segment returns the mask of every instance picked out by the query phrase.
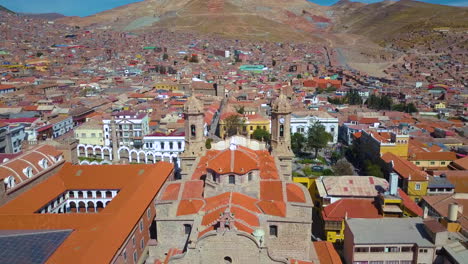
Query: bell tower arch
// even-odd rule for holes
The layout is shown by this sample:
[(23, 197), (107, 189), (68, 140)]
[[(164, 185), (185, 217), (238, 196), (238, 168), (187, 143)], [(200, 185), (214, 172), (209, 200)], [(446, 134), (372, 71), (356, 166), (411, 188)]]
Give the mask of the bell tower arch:
[(194, 166), (196, 165), (197, 158), (202, 156), (205, 154), (204, 121), (204, 112), (203, 103), (195, 97), (193, 92), (191, 96), (187, 101), (184, 106), (184, 115), (185, 121), (184, 125), (185, 133), (185, 147), (184, 152), (180, 154), (181, 166), (181, 172), (183, 179), (185, 175), (190, 175)]
[(283, 180), (292, 180), (292, 160), (294, 157), (291, 147), (291, 114), (292, 110), (288, 98), (281, 92), (278, 98), (272, 102), (271, 119), (271, 144), (272, 154), (278, 162)]

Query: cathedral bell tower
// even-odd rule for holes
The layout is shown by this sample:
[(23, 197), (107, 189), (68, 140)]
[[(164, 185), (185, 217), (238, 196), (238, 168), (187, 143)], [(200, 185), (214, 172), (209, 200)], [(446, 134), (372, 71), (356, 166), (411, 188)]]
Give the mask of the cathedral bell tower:
[(271, 143), (272, 153), (280, 167), (280, 173), (283, 180), (292, 180), (292, 160), (294, 157), (291, 147), (290, 123), (291, 121), (291, 108), (290, 103), (286, 96), (281, 92), (278, 98), (272, 102), (271, 121)]
[(196, 159), (201, 156), (205, 155), (204, 128), (204, 112), (203, 103), (195, 97), (194, 91), (187, 101), (184, 106), (185, 130), (185, 147), (184, 152), (180, 154), (181, 166), (181, 170), (182, 178), (186, 178), (187, 175), (191, 174), (193, 168), (197, 163)]

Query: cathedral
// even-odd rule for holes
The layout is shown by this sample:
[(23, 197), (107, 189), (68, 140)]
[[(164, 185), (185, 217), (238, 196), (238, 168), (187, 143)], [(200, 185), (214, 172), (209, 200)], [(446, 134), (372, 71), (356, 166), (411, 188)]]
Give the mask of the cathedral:
[(206, 149), (203, 131), (204, 112), (202, 103), (193, 94), (184, 105), (186, 150), (181, 156), (181, 179), (165, 183), (156, 200), (156, 245), (150, 245), (148, 263), (319, 263), (318, 257), (312, 242), (312, 211), (313, 205), (307, 189), (302, 185), (292, 182), (291, 175), (293, 155), (290, 144), (290, 123), (291, 107), (285, 95), (281, 94), (272, 104), (272, 128), (271, 149), (267, 149), (264, 143), (240, 136), (236, 136), (213, 144), (211, 149)]

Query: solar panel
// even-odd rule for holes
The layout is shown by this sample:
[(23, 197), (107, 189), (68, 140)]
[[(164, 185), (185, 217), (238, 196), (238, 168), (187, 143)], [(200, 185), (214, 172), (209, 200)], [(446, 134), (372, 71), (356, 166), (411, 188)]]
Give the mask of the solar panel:
[(45, 263), (47, 260), (64, 241), (72, 231), (70, 230), (29, 230), (9, 231), (3, 230), (0, 234), (0, 263), (7, 263), (11, 264), (20, 263), (29, 263), (34, 264)]

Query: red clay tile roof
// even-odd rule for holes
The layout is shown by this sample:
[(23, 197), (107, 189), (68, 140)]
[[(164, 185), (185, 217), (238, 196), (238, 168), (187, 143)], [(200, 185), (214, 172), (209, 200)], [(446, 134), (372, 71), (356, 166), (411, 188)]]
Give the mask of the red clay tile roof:
[(415, 156), (411, 156), (411, 160), (416, 160), (414, 161), (420, 160), (418, 161), (425, 160), (437, 160), (435, 161), (442, 160), (448, 160), (453, 161), (457, 159), (456, 154), (457, 153), (451, 152), (417, 152), (419, 153), (415, 153)]
[(283, 192), (282, 190), (283, 186), (283, 182), (281, 181), (261, 181), (260, 184), (260, 196), (261, 200), (274, 201), (283, 201)]
[(333, 246), (334, 245), (330, 242), (326, 241), (318, 241), (313, 243), (316, 252), (319, 259), (319, 263), (322, 264), (342, 264), (341, 258)]
[(289, 202), (293, 202), (304, 203), (306, 202), (305, 196), (303, 190), (297, 184), (293, 183), (287, 183), (287, 188), (286, 186), (287, 192), (287, 197)]
[(177, 200), (178, 198), (181, 183), (171, 183), (166, 187), (164, 192), (161, 198), (161, 200)]
[(422, 216), (423, 214), (423, 210), (407, 195), (404, 191), (399, 188), (398, 191), (400, 198), (402, 198), (404, 207), (410, 211), (414, 214), (418, 216)]
[[(125, 242), (142, 217), (146, 215), (146, 208), (152, 205), (154, 199), (162, 185), (173, 172), (173, 165), (166, 162), (160, 162), (153, 165), (113, 165), (79, 166), (66, 163), (59, 172), (0, 208), (0, 229), (18, 230), (23, 229), (31, 230), (36, 229), (72, 229), (73, 231), (47, 261), (51, 263), (85, 263), (92, 259), (94, 263), (109, 263)], [(75, 189), (119, 189), (120, 191), (108, 206), (98, 213), (68, 214), (38, 214), (34, 212), (67, 190)]]
[(375, 204), (373, 199), (347, 199), (341, 199), (325, 207), (322, 212), (322, 216), (324, 220), (337, 221), (343, 220), (346, 216), (349, 218), (382, 218), (382, 215), (379, 214), (379, 211)]
[(411, 162), (394, 154), (390, 152), (386, 152), (386, 153), (382, 155), (381, 159), (388, 163), (392, 162), (393, 166), (393, 170), (400, 175), (401, 178), (408, 179), (411, 175), (411, 180), (416, 181), (428, 181), (427, 174), (418, 167)]

